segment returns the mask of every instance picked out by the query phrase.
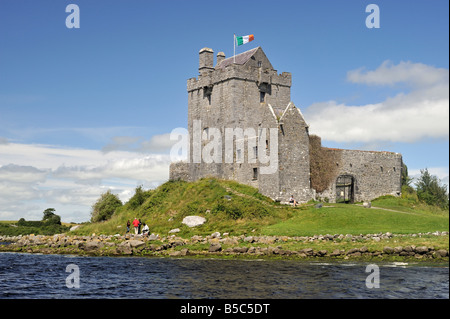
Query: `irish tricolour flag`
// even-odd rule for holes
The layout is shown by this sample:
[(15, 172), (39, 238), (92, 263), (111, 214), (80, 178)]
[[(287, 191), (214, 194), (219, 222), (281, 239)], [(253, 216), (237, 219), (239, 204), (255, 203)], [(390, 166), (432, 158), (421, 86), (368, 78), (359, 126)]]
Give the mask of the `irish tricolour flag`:
[(240, 36), (236, 36), (237, 45), (239, 46), (247, 43), (254, 40), (254, 35), (252, 34), (253, 35)]

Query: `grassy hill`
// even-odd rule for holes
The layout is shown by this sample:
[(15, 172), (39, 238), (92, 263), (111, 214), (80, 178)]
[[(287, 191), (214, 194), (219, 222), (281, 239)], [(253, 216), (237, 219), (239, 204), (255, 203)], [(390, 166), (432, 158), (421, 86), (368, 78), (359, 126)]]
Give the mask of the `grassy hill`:
[[(314, 203), (306, 204), (295, 208), (278, 204), (258, 193), (257, 189), (235, 182), (208, 178), (191, 183), (180, 181), (170, 181), (153, 190), (143, 191), (137, 199), (137, 194), (115, 212), (109, 220), (103, 222), (86, 224), (74, 232), (78, 234), (125, 234), (127, 221), (137, 218), (148, 224), (151, 232), (165, 236), (171, 229), (180, 228), (179, 236), (186, 237), (196, 235), (209, 235), (213, 232), (227, 232), (231, 235), (251, 234), (270, 235), (305, 236), (319, 234), (361, 234), (385, 232), (400, 233), (412, 233), (442, 231), (449, 231), (449, 212), (434, 207), (419, 203), (417, 199), (410, 197), (400, 198), (385, 196), (373, 201), (370, 210), (359, 205), (339, 204), (326, 204), (321, 208), (315, 208)], [(204, 216), (207, 220), (206, 224), (193, 228), (189, 228), (181, 223), (184, 217), (190, 215)]]

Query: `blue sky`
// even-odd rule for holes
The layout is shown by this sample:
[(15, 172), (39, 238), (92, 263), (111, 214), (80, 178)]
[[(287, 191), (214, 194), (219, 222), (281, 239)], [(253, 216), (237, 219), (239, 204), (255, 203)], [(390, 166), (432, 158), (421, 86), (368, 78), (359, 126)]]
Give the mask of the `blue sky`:
[[(233, 35), (255, 34), (255, 41), (238, 48), (238, 53), (261, 45), (275, 69), (292, 73), (291, 99), (302, 111), (313, 133), (320, 135), (325, 146), (401, 152), (412, 176), (425, 167), (448, 184), (449, 149), (448, 94), (449, 28), (448, 1), (324, 1), (188, 1), (88, 0), (52, 1), (0, 0), (0, 219), (40, 219), (45, 208), (54, 207), (64, 221), (83, 221), (89, 219), (90, 207), (103, 191), (111, 189), (126, 201), (137, 186), (154, 187), (168, 179), (168, 135), (174, 128), (187, 126), (187, 103), (186, 80), (198, 75), (198, 51), (206, 46), (229, 57), (233, 54)], [(366, 28), (366, 5), (376, 3), (380, 10), (380, 29)], [(73, 3), (80, 7), (80, 29), (66, 28), (66, 6)]]

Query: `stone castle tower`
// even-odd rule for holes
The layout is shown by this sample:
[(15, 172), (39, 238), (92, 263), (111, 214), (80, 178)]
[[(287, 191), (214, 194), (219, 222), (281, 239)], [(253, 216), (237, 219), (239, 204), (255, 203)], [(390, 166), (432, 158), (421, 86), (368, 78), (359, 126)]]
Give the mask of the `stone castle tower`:
[[(400, 176), (402, 165), (401, 155), (396, 153), (353, 151), (322, 148), (317, 142), (310, 145), (311, 138), (308, 131), (308, 126), (301, 112), (290, 99), (291, 74), (286, 72), (278, 74), (260, 46), (227, 59), (223, 52), (218, 52), (215, 66), (213, 49), (204, 48), (199, 51), (199, 78), (191, 78), (187, 80), (188, 109), (189, 154), (187, 162), (172, 163), (170, 169), (170, 179), (180, 179), (191, 181), (210, 176), (233, 180), (256, 187), (263, 194), (276, 200), (287, 201), (292, 194), (298, 202), (304, 202), (317, 197), (326, 197), (331, 201), (355, 201), (368, 200), (386, 194), (399, 195), (401, 190)], [(327, 167), (326, 187), (313, 187), (320, 184), (311, 178), (324, 182), (316, 171), (321, 167)], [(380, 178), (380, 167), (386, 167), (386, 174)], [(311, 145), (315, 145), (321, 152), (314, 152)], [(327, 154), (323, 161), (320, 154)], [(207, 160), (213, 156), (215, 160)]]

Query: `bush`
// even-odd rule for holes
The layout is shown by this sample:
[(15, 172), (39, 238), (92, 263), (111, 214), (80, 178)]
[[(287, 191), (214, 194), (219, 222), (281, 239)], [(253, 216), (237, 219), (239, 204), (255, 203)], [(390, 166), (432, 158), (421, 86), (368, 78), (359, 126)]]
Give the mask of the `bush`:
[(98, 222), (107, 220), (111, 218), (111, 217), (118, 208), (122, 207), (122, 203), (117, 195), (112, 194), (109, 189), (106, 193), (102, 194), (95, 204), (92, 206), (91, 219), (92, 222)]
[(150, 195), (150, 193), (143, 190), (142, 185), (139, 186), (135, 188), (135, 195), (129, 199), (128, 204), (129, 205), (131, 209), (135, 209), (141, 206)]

